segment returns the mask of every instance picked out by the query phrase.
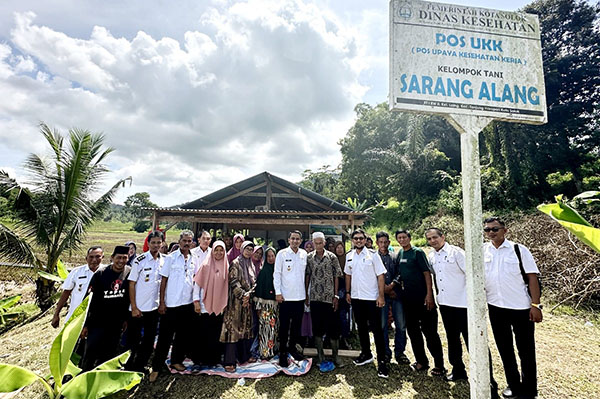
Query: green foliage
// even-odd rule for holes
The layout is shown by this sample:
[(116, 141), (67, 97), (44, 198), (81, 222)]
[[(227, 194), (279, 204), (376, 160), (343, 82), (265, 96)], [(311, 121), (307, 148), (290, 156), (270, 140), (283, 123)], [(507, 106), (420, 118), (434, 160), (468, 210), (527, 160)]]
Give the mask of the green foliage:
[(395, 198), (399, 203), (408, 205), (409, 211), (403, 210), (401, 220), (410, 223), (423, 217), (441, 189), (450, 186), (456, 178), (459, 165), (459, 134), (443, 119), (436, 116), (420, 116), (389, 111), (387, 106), (384, 102), (375, 107), (365, 104), (356, 105), (357, 120), (344, 139), (340, 142), (342, 155), (341, 173), (339, 183), (347, 195), (367, 207), (377, 205), (382, 198)]
[(306, 188), (319, 194), (337, 201), (341, 201), (343, 196), (341, 193), (339, 184), (340, 174), (340, 168), (333, 169), (328, 165), (324, 165), (315, 171), (308, 169), (302, 173), (302, 180), (298, 184), (305, 188)]
[(149, 230), (152, 226), (152, 222), (145, 220), (139, 220), (135, 221), (131, 229), (139, 233), (143, 233), (149, 231)]
[[(555, 198), (556, 204), (544, 204), (537, 206), (541, 212), (545, 213), (564, 227), (570, 232), (579, 238), (583, 242), (598, 252), (600, 252), (600, 229), (594, 227), (586, 220), (572, 207), (564, 200), (562, 194)], [(592, 201), (599, 201), (600, 192), (591, 192), (585, 193), (579, 200)]]
[(4, 298), (0, 300), (0, 327), (6, 327), (9, 323), (11, 324), (20, 319), (26, 314), (22, 311), (14, 311), (13, 308), (17, 305), (21, 298), (21, 295), (15, 295), (10, 297)]
[[(60, 255), (67, 250), (77, 250), (80, 246), (87, 230), (96, 218), (101, 217), (108, 208), (118, 189), (129, 179), (121, 180), (96, 200), (91, 199), (96, 195), (98, 182), (108, 171), (103, 162), (113, 149), (103, 147), (103, 135), (72, 128), (66, 138), (56, 130), (52, 130), (46, 124), (40, 124), (41, 133), (51, 149), (51, 154), (48, 158), (31, 153), (23, 166), (29, 175), (28, 187), (21, 186), (4, 171), (0, 171), (0, 195), (14, 195), (14, 202), (10, 205), (16, 216), (17, 222), (14, 230), (0, 223), (0, 257), (17, 262), (24, 262), (34, 265), (36, 269), (52, 275), (57, 271)], [(43, 311), (52, 304), (51, 298), (54, 292), (53, 280), (40, 278), (37, 283), (37, 297), (39, 306)], [(44, 251), (45, 259), (40, 259), (35, 251), (39, 248)]]
[[(127, 361), (130, 353), (126, 352), (100, 365), (95, 369), (84, 373), (70, 361), (72, 353), (83, 326), (87, 314), (88, 306), (91, 296), (87, 296), (78, 307), (54, 340), (50, 350), (49, 359), (49, 364), (52, 380), (40, 376), (33, 372), (18, 366), (4, 364), (0, 364), (0, 392), (14, 392), (39, 380), (45, 387), (51, 399), (64, 397), (68, 399), (91, 398), (102, 398), (124, 389), (129, 390), (140, 382), (144, 374), (119, 370), (122, 364)], [(65, 375), (72, 375), (72, 379), (63, 384)]]
[(134, 222), (132, 229), (133, 230), (140, 233), (147, 232), (152, 226), (152, 222), (146, 219), (150, 216), (150, 212), (142, 210), (142, 208), (156, 208), (158, 206), (150, 200), (150, 194), (146, 192), (140, 192), (132, 195), (128, 196), (124, 203), (124, 211), (130, 216), (130, 220)]

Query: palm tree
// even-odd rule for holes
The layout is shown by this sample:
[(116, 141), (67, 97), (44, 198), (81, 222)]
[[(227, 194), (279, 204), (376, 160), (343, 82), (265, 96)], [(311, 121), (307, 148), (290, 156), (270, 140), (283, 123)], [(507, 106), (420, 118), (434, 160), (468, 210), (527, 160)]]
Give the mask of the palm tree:
[[(0, 195), (16, 191), (16, 198), (12, 206), (17, 216), (17, 222), (12, 229), (0, 222), (0, 257), (15, 262), (24, 262), (32, 265), (38, 270), (55, 275), (61, 254), (66, 250), (75, 250), (79, 248), (85, 235), (86, 228), (109, 207), (116, 192), (127, 181), (131, 182), (131, 178), (121, 180), (97, 199), (92, 199), (103, 177), (109, 171), (102, 161), (112, 152), (114, 148), (103, 148), (104, 135), (83, 130), (71, 129), (66, 139), (57, 131), (42, 123), (39, 129), (52, 150), (51, 156), (47, 158), (32, 153), (25, 162), (24, 168), (30, 175), (25, 187), (19, 184), (5, 172), (0, 169)], [(54, 282), (40, 276), (36, 281), (36, 296), (38, 304), (43, 311), (51, 307), (56, 289)], [(39, 257), (40, 252), (46, 257)]]

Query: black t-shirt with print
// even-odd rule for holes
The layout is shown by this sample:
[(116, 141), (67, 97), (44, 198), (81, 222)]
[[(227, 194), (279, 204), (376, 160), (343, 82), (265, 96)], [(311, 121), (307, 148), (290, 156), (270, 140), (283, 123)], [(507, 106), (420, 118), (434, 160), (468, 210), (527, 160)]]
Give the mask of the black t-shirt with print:
[(118, 273), (112, 270), (112, 264), (96, 272), (90, 282), (90, 289), (93, 294), (86, 323), (87, 326), (100, 327), (116, 327), (121, 325), (127, 319), (129, 303), (128, 283), (127, 278), (131, 269), (131, 266), (126, 266), (122, 272)]

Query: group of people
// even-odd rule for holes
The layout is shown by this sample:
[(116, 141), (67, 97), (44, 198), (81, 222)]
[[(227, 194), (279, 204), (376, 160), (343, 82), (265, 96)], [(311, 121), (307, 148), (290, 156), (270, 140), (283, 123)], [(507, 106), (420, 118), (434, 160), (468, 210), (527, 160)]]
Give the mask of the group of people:
[[(431, 366), (425, 350), (425, 341), (433, 362), (432, 374), (454, 381), (467, 378), (460, 336), (468, 344), (465, 254), (461, 248), (447, 243), (443, 231), (433, 227), (424, 234), (431, 249), (428, 255), (421, 249), (411, 246), (411, 232), (399, 229), (394, 236), (401, 248), (394, 252), (388, 232), (376, 233), (377, 250), (366, 247), (368, 235), (360, 228), (351, 233), (352, 249), (347, 252), (343, 242), (329, 243), (322, 232), (314, 232), (302, 249), (302, 233), (294, 230), (288, 234), (288, 246), (276, 251), (273, 247), (257, 245), (239, 233), (229, 240), (215, 240), (204, 230), (197, 238), (197, 246), (193, 248), (194, 232), (187, 230), (181, 232), (177, 249), (167, 255), (163, 254), (164, 234), (156, 229), (147, 238), (148, 251), (131, 260), (131, 245), (114, 247), (110, 265), (102, 267), (103, 249), (95, 246), (88, 249), (85, 265), (72, 269), (66, 281), (51, 325), (58, 327), (61, 310), (71, 296), (67, 320), (89, 291), (93, 293), (82, 336), (86, 338), (81, 367), (87, 371), (116, 355), (126, 325), (126, 346), (132, 353), (125, 367), (130, 370), (145, 371), (154, 352), (149, 381), (155, 381), (165, 364), (170, 349), (170, 366), (179, 371), (185, 370), (184, 359), (190, 358), (196, 367), (210, 367), (222, 364), (227, 372), (235, 371), (237, 365), (278, 356), (281, 368), (303, 359), (300, 331), (305, 309), (309, 307), (318, 366), (324, 372), (346, 365), (339, 355), (340, 339), (352, 324), (348, 309), (352, 309), (360, 343), (360, 355), (353, 361), (357, 367), (374, 362), (369, 333), (374, 333), (378, 377), (388, 378), (392, 352), (388, 333), (392, 320), (395, 332), (393, 354), (399, 364), (408, 364), (417, 372), (426, 372)], [(505, 398), (534, 398), (537, 394), (534, 323), (542, 321), (538, 270), (530, 251), (524, 246), (505, 239), (507, 228), (499, 217), (484, 220), (484, 232), (489, 240), (484, 247), (486, 290), (491, 326), (508, 384), (502, 393)], [(447, 372), (438, 328), (438, 307), (446, 333), (451, 373)], [(412, 364), (405, 353), (408, 334), (415, 359)], [(331, 343), (332, 357), (326, 360), (323, 347), (325, 337)], [(515, 339), (522, 368), (519, 372), (513, 347)], [(497, 397), (497, 387), (492, 376), (492, 397)]]

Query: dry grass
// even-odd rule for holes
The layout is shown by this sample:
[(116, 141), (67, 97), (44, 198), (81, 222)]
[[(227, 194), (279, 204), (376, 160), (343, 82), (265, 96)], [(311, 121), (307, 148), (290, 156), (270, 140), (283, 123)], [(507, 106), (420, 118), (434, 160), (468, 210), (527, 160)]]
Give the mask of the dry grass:
[[(130, 397), (134, 399), (149, 398), (324, 398), (422, 398), (469, 398), (468, 382), (448, 383), (438, 378), (414, 373), (407, 367), (392, 363), (389, 380), (378, 379), (374, 365), (359, 367), (352, 366), (324, 375), (313, 369), (307, 375), (297, 378), (280, 375), (262, 380), (247, 380), (244, 386), (237, 385), (237, 381), (219, 377), (163, 375), (156, 383), (150, 384), (145, 381), (133, 392), (118, 394), (120, 398)], [(600, 325), (586, 326), (586, 314), (580, 312), (578, 316), (563, 314), (547, 314), (543, 323), (536, 329), (540, 398), (567, 398), (596, 399), (600, 397)], [(0, 337), (0, 361), (30, 368), (44, 376), (48, 373), (47, 358), (50, 345), (57, 332), (50, 325), (51, 314), (49, 314), (29, 324), (15, 328)], [(44, 394), (41, 385), (35, 384), (22, 392), (21, 398), (41, 398)], [(505, 386), (501, 365), (492, 342), (492, 352), (494, 359), (495, 375), (501, 387)], [(439, 330), (444, 341), (443, 328), (440, 324)], [(408, 350), (408, 354), (412, 359), (412, 353)]]

